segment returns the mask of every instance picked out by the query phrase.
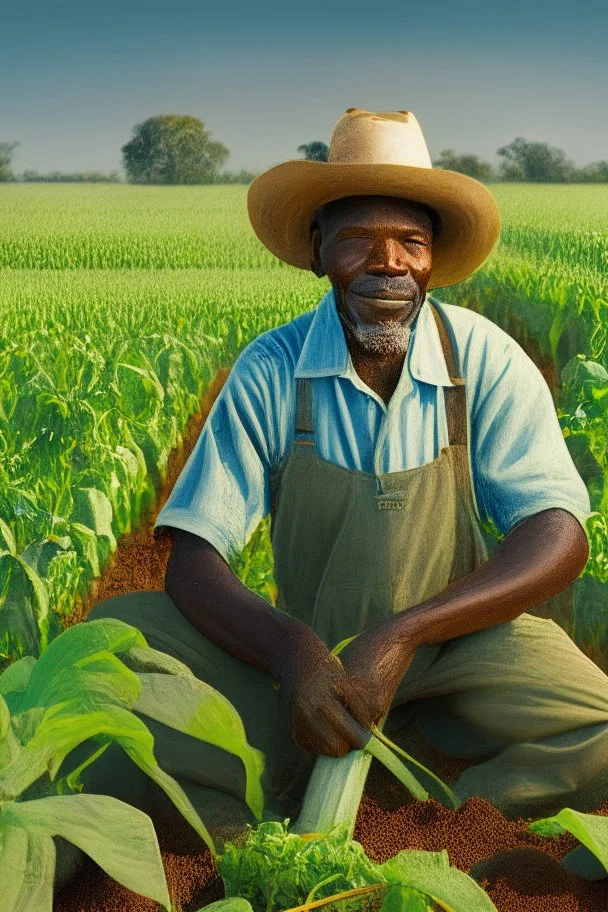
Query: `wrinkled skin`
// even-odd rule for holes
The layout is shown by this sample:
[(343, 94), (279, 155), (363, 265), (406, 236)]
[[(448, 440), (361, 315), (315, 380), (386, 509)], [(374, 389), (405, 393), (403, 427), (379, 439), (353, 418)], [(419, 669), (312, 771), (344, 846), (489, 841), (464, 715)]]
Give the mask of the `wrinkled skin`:
[(431, 273), (433, 229), (430, 212), (421, 205), (390, 197), (349, 197), (321, 208), (312, 227), (311, 238), (312, 269), (318, 277), (327, 275), (331, 281), (354, 367), (366, 384), (388, 402), (399, 380), (409, 341), (410, 327), (422, 305)]
[[(563, 509), (549, 509), (533, 515), (511, 530), (487, 562), (453, 583), (439, 595), (364, 630), (341, 654), (339, 662), (310, 627), (280, 612), (245, 587), (212, 545), (196, 535), (177, 529), (164, 583), (166, 590), (180, 610), (197, 629), (233, 655), (269, 672), (282, 683), (282, 697), (291, 703), (292, 737), (304, 750), (338, 757), (365, 743), (360, 729), (380, 720), (390, 706), (392, 698), (419, 645), (441, 642), (511, 620), (567, 587), (582, 571), (589, 553), (584, 531), (574, 516)], [(410, 327), (423, 302), (432, 267), (432, 240), (439, 227), (435, 214), (420, 205), (399, 199), (372, 196), (343, 199), (319, 211), (311, 227), (311, 266), (317, 277), (330, 277), (353, 365), (363, 381), (388, 403), (398, 383), (408, 345)], [(389, 313), (384, 295), (391, 291), (401, 298)]]

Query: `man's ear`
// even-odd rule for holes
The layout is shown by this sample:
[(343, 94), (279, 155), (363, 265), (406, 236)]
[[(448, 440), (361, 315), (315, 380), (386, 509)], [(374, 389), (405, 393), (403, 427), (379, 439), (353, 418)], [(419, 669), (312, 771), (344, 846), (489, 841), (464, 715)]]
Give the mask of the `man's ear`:
[(314, 225), (311, 232), (311, 268), (315, 275), (319, 278), (323, 277), (326, 274), (321, 264), (320, 257), (321, 233), (320, 229), (318, 225)]

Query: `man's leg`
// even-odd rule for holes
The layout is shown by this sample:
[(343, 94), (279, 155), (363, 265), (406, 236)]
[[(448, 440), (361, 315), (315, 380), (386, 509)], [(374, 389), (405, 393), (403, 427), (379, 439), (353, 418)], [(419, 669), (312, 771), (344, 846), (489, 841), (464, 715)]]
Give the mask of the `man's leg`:
[(486, 798), (508, 817), (546, 815), (568, 806), (581, 811), (596, 810), (608, 797), (608, 678), (553, 621), (524, 613), (515, 620), (445, 642), (425, 673), (412, 680), (405, 675), (394, 704), (411, 700), (416, 722), (425, 739), (437, 750), (455, 757), (488, 758), (465, 770), (452, 788), (462, 800), (475, 795)]

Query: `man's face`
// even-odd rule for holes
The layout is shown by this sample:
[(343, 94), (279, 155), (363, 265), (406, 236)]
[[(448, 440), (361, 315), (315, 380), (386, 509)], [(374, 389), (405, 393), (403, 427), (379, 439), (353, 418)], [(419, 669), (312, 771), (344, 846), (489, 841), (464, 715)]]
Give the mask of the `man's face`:
[(328, 275), (334, 290), (338, 308), (348, 339), (358, 347), (362, 353), (380, 358), (404, 355), (407, 350), (411, 326), (424, 300), (432, 264), (432, 221), (423, 205), (391, 197), (361, 196), (342, 199), (329, 204), (319, 213), (311, 237), (313, 271), (318, 276)]

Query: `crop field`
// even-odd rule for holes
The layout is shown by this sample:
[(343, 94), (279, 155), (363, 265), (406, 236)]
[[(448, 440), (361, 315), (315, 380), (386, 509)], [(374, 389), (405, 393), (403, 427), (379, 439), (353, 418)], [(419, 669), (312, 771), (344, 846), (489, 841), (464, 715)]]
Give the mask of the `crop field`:
[[(219, 365), (230, 366), (242, 348), (262, 332), (316, 306), (330, 282), (277, 261), (258, 241), (247, 221), (245, 186), (169, 187), (10, 184), (0, 188), (0, 299), (2, 310), (0, 362), (0, 664), (28, 654), (39, 655), (62, 629), (59, 622), (100, 573), (121, 535), (136, 528), (146, 510), (153, 506), (170, 456)], [(554, 365), (556, 405), (567, 443), (589, 491), (595, 515), (588, 526), (593, 551), (583, 576), (575, 583), (572, 610), (562, 622), (572, 637), (599, 662), (608, 631), (608, 441), (608, 187), (505, 185), (492, 185), (503, 217), (502, 240), (481, 270), (457, 286), (432, 292), (437, 299), (476, 308)], [(273, 598), (272, 563), (266, 519), (233, 566), (251, 588)]]
[[(491, 833), (497, 851), (512, 823), (481, 798), (463, 805), (449, 786), (374, 727), (366, 747), (339, 758), (318, 756), (301, 813), (289, 831), (283, 823), (262, 820), (261, 753), (249, 744), (237, 710), (207, 684), (176, 672), (173, 658), (148, 649), (140, 631), (112, 619), (64, 625), (104, 571), (122, 536), (138, 528), (156, 504), (174, 452), (219, 368), (231, 366), (242, 349), (262, 332), (315, 307), (330, 282), (282, 264), (261, 246), (248, 224), (245, 186), (161, 187), (8, 184), (0, 187), (0, 649), (0, 871), (6, 910), (53, 907), (54, 835), (83, 847), (107, 877), (85, 908), (99, 908), (113, 885), (127, 891), (131, 909), (136, 898), (176, 912), (186, 908), (169, 893), (152, 819), (128, 803), (82, 790), (81, 772), (114, 741), (158, 785), (210, 850), (228, 896), (241, 898), (218, 912), (257, 912), (322, 907), (331, 912), (452, 909), (456, 912), (536, 911), (565, 851), (587, 845), (597, 877), (608, 870), (606, 803), (592, 815), (564, 808), (555, 816), (522, 824), (526, 846), (548, 843), (534, 895), (520, 895), (473, 876), (472, 847), (481, 861), (492, 853), (479, 837)], [(608, 279), (608, 187), (493, 185), (503, 218), (502, 242), (477, 274), (454, 288), (434, 290), (433, 297), (481, 311), (517, 339), (547, 376), (568, 447), (589, 490), (594, 515), (587, 526), (592, 550), (586, 569), (565, 599), (547, 607), (586, 653), (608, 669)], [(240, 756), (246, 773), (246, 801), (258, 824), (243, 847), (229, 844), (218, 856), (205, 823), (178, 784), (156, 763), (151, 732), (133, 710)], [(274, 603), (276, 593), (267, 517), (232, 566), (247, 585)], [(389, 818), (363, 793), (372, 757), (414, 800)], [(587, 886), (600, 903), (605, 906), (605, 880)], [(436, 839), (424, 852), (403, 837)], [(90, 879), (83, 873), (75, 885), (87, 889)], [(84, 749), (75, 768), (72, 750)]]

